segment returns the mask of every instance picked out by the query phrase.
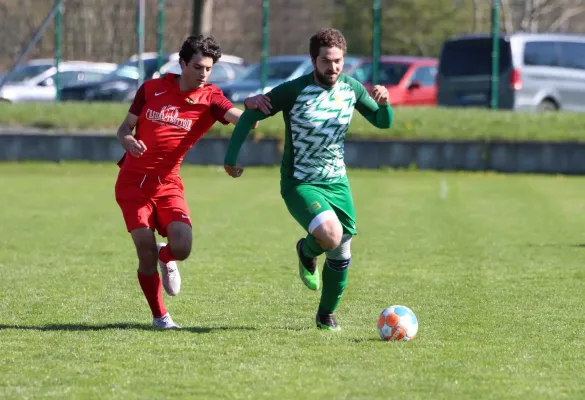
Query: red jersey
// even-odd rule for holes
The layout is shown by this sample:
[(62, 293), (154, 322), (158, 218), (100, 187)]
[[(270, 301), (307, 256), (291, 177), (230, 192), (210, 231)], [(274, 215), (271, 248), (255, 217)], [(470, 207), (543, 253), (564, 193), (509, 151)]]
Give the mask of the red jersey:
[(216, 86), (209, 84), (190, 92), (181, 92), (177, 81), (178, 75), (172, 74), (166, 74), (163, 78), (146, 81), (138, 90), (129, 112), (139, 117), (137, 125), (135, 139), (143, 141), (147, 149), (138, 159), (126, 153), (118, 164), (125, 171), (147, 174), (153, 172), (162, 176), (179, 174), (180, 165), (187, 151), (218, 121), (225, 125), (229, 124), (224, 118), (225, 113), (234, 106), (224, 95), (222, 91)]

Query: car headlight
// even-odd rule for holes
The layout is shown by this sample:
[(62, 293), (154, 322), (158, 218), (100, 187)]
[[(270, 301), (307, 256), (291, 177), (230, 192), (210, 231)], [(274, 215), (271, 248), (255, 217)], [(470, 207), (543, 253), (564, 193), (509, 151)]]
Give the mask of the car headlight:
[(15, 93), (13, 91), (5, 89), (0, 89), (0, 98), (1, 100), (14, 101), (13, 96), (14, 98)]

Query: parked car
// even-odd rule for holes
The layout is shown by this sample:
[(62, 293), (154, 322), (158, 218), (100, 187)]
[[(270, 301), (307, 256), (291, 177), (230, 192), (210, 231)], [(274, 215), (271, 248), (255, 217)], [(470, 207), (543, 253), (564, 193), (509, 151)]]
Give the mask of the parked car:
[(41, 74), (55, 65), (55, 60), (51, 59), (33, 59), (21, 65), (13, 71), (8, 71), (0, 76), (0, 85), (9, 83), (12, 84), (18, 84)]
[[(64, 88), (61, 95), (63, 100), (88, 101), (116, 101), (127, 102), (132, 101), (139, 85), (138, 55), (135, 55), (123, 63), (113, 72), (102, 81), (89, 84), (76, 85)], [(165, 54), (162, 59), (162, 67), (158, 69), (158, 53), (143, 53), (144, 67), (144, 80), (157, 78), (169, 72), (180, 74), (179, 59), (179, 53)], [(212, 82), (216, 79), (221, 80), (224, 70), (230, 78), (236, 76), (238, 68), (244, 69), (244, 60), (238, 57), (225, 54), (212, 70)]]
[[(101, 80), (83, 84), (71, 85), (63, 88), (61, 92), (61, 99), (65, 101), (131, 101), (134, 97), (139, 85), (140, 72), (139, 71), (139, 58), (135, 55), (122, 64), (118, 65), (116, 69), (106, 76)], [(158, 53), (143, 53), (142, 58), (144, 66), (144, 80), (148, 80), (157, 76), (158, 66)], [(163, 64), (169, 61), (171, 55), (164, 55), (162, 59)]]
[[(313, 67), (310, 57), (302, 55), (290, 55), (286, 56), (279, 56), (269, 57), (267, 61), (267, 79), (264, 94), (276, 86), (284, 82), (289, 81), (313, 71)], [(261, 78), (262, 64), (258, 63), (250, 66), (247, 72), (239, 79), (229, 83), (217, 85), (223, 90), (225, 96), (232, 102), (243, 102), (247, 97), (261, 93)], [(350, 69), (358, 62), (359, 58), (351, 56), (346, 56), (344, 70), (346, 71)]]
[[(25, 79), (20, 82), (13, 82), (5, 83), (0, 90), (0, 100), (12, 102), (44, 102), (55, 101), (56, 97), (56, 89), (55, 82), (57, 71), (57, 67), (54, 66), (33, 77)], [(110, 63), (97, 63), (81, 61), (66, 61), (59, 64), (59, 83), (61, 87), (82, 82), (92, 82), (101, 80), (116, 68), (116, 64)]]
[[(223, 55), (214, 66), (211, 72), (208, 82), (217, 84), (229, 82), (238, 79), (246, 72), (247, 66), (242, 58), (231, 55)], [(181, 71), (179, 63), (179, 53), (174, 53), (166, 64), (162, 66), (158, 74), (161, 76), (167, 73), (181, 74)]]
[[(499, 41), (500, 54), (498, 68), (499, 75), (498, 98), (499, 108), (517, 110), (548, 111), (560, 109), (585, 112), (585, 36), (581, 35), (520, 33), (502, 36)], [(442, 106), (475, 107), (488, 107), (491, 103), (492, 39), (490, 35), (466, 35), (453, 38), (445, 42), (442, 48), (438, 76), (438, 104)]]
[[(379, 62), (379, 69), (378, 84), (387, 88), (389, 92), (391, 105), (406, 105), (404, 106), (427, 105), (436, 105), (436, 91), (435, 78), (438, 64), (438, 60), (433, 58), (402, 56), (381, 56)], [(348, 74), (362, 83), (368, 91), (372, 91), (373, 69), (373, 63), (371, 58), (363, 58)]]

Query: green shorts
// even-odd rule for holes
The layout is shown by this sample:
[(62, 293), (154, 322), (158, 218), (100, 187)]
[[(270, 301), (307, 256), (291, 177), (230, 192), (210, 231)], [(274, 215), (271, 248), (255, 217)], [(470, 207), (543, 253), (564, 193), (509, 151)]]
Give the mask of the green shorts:
[(334, 183), (299, 183), (281, 182), (281, 194), (290, 213), (296, 220), (307, 232), (312, 233), (313, 229), (320, 224), (320, 219), (316, 217), (322, 213), (328, 212), (320, 217), (327, 219), (332, 216), (332, 212), (336, 215), (342, 226), (345, 234), (357, 235), (355, 211), (350, 185), (346, 176), (341, 180)]

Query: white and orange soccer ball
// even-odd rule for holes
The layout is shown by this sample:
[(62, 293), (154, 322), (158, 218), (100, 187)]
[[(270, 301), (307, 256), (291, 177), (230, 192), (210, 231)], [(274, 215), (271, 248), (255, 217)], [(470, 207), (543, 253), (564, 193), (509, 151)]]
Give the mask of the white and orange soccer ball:
[(415, 338), (418, 331), (418, 321), (416, 315), (407, 307), (400, 305), (394, 305), (383, 310), (378, 318), (377, 327), (380, 338), (385, 341), (411, 341)]

